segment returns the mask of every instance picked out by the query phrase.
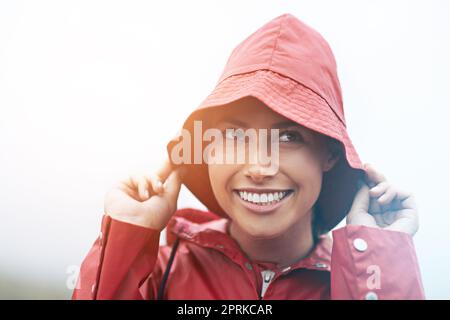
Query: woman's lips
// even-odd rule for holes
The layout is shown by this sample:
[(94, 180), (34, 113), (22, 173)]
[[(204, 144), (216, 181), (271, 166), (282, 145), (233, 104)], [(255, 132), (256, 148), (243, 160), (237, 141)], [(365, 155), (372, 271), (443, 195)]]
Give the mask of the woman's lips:
[(241, 198), (238, 191), (234, 190), (236, 191), (233, 191), (234, 195), (237, 197), (239, 202), (245, 207), (249, 210), (258, 213), (268, 213), (274, 211), (284, 204), (291, 196), (293, 192), (292, 190), (286, 190), (287, 192), (285, 196), (280, 200), (272, 203), (270, 204), (258, 204), (247, 201)]

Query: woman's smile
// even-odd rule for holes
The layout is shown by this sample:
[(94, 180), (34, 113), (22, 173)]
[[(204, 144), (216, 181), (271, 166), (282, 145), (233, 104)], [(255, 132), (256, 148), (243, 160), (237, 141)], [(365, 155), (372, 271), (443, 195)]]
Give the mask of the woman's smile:
[(243, 188), (235, 189), (234, 188), (233, 193), (236, 200), (243, 206), (249, 210), (254, 212), (261, 213), (268, 213), (274, 211), (287, 202), (291, 197), (293, 193), (293, 189), (265, 189)]

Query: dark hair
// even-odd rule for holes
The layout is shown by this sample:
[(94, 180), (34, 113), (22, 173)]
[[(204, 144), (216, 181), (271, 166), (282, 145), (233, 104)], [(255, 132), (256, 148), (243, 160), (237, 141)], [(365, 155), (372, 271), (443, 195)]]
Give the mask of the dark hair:
[[(321, 235), (325, 234), (330, 231), (326, 227), (324, 222), (323, 222), (321, 213), (318, 207), (318, 202), (317, 200), (313, 207), (313, 211), (311, 224), (314, 243), (315, 244), (317, 243)], [(341, 142), (329, 136), (323, 135), (324, 140), (325, 144), (329, 151), (333, 156), (338, 158), (338, 162), (346, 158), (343, 156), (344, 148)]]

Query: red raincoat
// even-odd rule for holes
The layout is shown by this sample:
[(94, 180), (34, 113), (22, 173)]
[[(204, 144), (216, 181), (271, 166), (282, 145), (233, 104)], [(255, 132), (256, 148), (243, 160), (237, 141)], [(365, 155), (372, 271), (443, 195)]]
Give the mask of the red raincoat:
[(270, 263), (257, 263), (249, 260), (228, 232), (229, 221), (210, 212), (193, 209), (180, 209), (169, 223), (167, 237), (169, 245), (159, 246), (160, 231), (117, 221), (106, 215), (103, 216), (100, 235), (82, 264), (76, 289), (73, 294), (73, 299), (156, 299), (169, 260), (174, 239), (179, 237), (179, 243), (165, 285), (163, 299), (376, 299), (425, 299), (418, 264), (411, 235), (405, 233), (361, 226), (348, 225), (333, 232), (333, 239), (323, 236), (310, 254), (299, 262), (282, 270)]

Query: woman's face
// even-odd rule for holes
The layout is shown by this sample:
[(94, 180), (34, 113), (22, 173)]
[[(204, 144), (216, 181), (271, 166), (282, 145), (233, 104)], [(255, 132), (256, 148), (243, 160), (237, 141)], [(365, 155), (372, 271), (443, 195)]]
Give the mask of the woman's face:
[[(318, 198), (321, 188), (323, 171), (329, 171), (338, 159), (332, 157), (326, 146), (324, 136), (297, 124), (273, 111), (259, 100), (249, 97), (237, 101), (215, 113), (214, 118), (210, 121), (210, 126), (225, 131), (225, 129), (279, 129), (279, 161), (276, 166), (268, 164), (263, 164), (259, 161), (247, 161), (251, 158), (248, 152), (244, 163), (222, 164), (208, 164), (210, 182), (215, 196), (219, 204), (238, 227), (252, 237), (263, 238), (272, 238), (283, 234), (293, 225), (302, 221), (310, 222), (313, 206)], [(234, 139), (236, 136), (223, 134), (225, 139)], [(229, 152), (228, 148), (222, 148), (224, 153)], [(245, 150), (250, 153), (250, 147)], [(258, 141), (259, 146), (263, 141)]]

